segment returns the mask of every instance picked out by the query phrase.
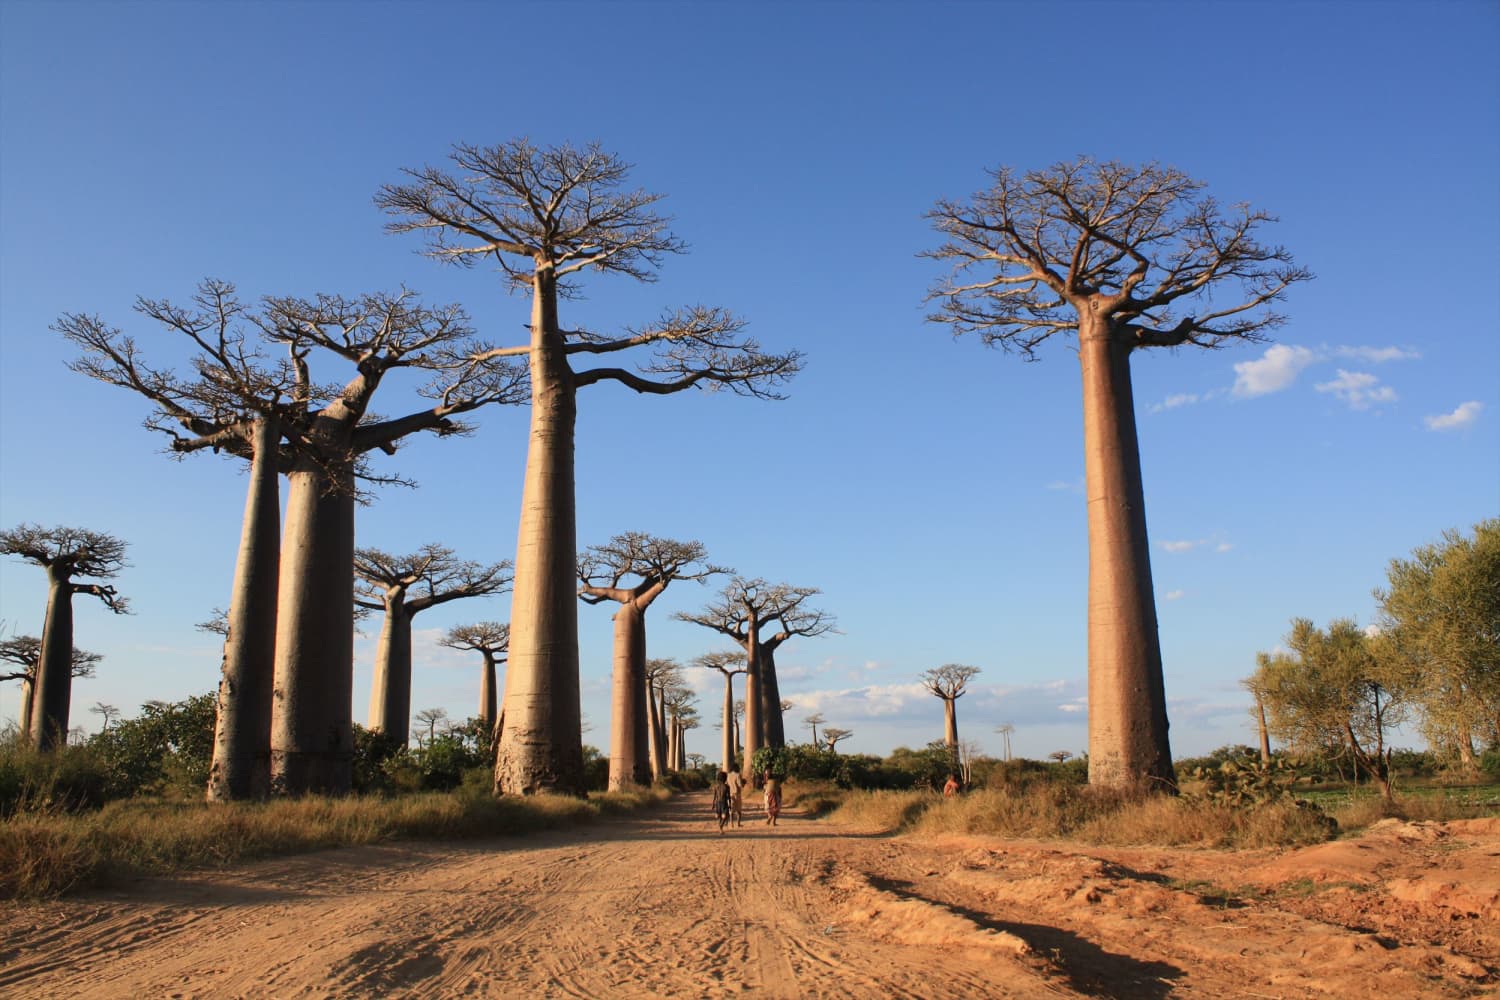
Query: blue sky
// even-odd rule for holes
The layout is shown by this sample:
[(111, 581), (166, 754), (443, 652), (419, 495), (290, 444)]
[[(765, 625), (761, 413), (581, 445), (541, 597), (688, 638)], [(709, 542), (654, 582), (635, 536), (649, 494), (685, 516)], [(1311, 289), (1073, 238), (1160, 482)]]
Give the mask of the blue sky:
[[(1030, 366), (924, 320), (924, 296), (941, 269), (916, 255), (938, 242), (923, 215), (938, 198), (970, 195), (993, 166), (1039, 167), (1079, 155), (1170, 163), (1203, 180), (1222, 202), (1248, 201), (1281, 217), (1269, 233), (1319, 276), (1291, 292), (1275, 345), (1136, 355), (1135, 385), (1174, 750), (1180, 756), (1252, 739), (1239, 681), (1296, 617), (1370, 619), (1388, 560), (1500, 509), (1500, 11), (1493, 3), (626, 4), (51, 4), (0, 2), (0, 522), (85, 525), (129, 540), (131, 566), (117, 581), (136, 611), (121, 619), (80, 598), (76, 643), (106, 655), (97, 678), (76, 684), (74, 722), (96, 729), (95, 701), (125, 709), (215, 689), (217, 644), (191, 627), (227, 601), (246, 478), (230, 459), (165, 457), (137, 397), (68, 372), (69, 347), (47, 328), (63, 312), (96, 313), (131, 332), (164, 365), (182, 352), (130, 312), (135, 295), (186, 299), (205, 276), (234, 280), (243, 296), (415, 288), (430, 302), (460, 302), (495, 341), (521, 337), (528, 307), (485, 270), (453, 271), (418, 255), (415, 239), (385, 235), (371, 195), (404, 167), (441, 162), (452, 142), (600, 142), (635, 164), (634, 182), (662, 194), (690, 253), (667, 262), (655, 285), (598, 279), (563, 320), (610, 331), (689, 302), (730, 307), (768, 348), (804, 350), (808, 365), (780, 404), (698, 393), (646, 399), (607, 384), (584, 390), (578, 427), (579, 542), (587, 546), (629, 529), (704, 542), (714, 560), (748, 575), (819, 587), (842, 632), (785, 646), (778, 655), (792, 734), (812, 710), (856, 734), (843, 747), (876, 753), (941, 737), (941, 704), (914, 684), (922, 669), (956, 661), (983, 668), (958, 710), (961, 735), (999, 752), (994, 725), (1013, 722), (1015, 753), (1085, 750), (1085, 535), (1079, 383), (1075, 354), (1060, 343)], [(513, 555), (525, 444), (524, 409), (487, 412), (469, 440), (418, 439), (381, 466), (419, 479), (417, 491), (387, 490), (359, 515), (359, 543), (400, 552), (438, 541), (482, 562)], [(479, 663), (431, 643), (450, 624), (508, 614), (502, 599), (451, 604), (419, 617), (413, 705), (473, 713)], [(609, 609), (580, 607), (587, 740), (608, 744)], [(670, 614), (702, 605), (713, 591), (689, 583), (669, 589), (649, 615), (651, 654), (688, 659), (722, 644)], [(7, 632), (39, 633), (46, 590), (42, 571), (11, 558), (0, 563), (0, 610)], [(355, 720), (364, 721), (374, 633), (357, 642)], [(409, 385), (387, 385), (375, 405), (390, 415), (417, 404)], [(712, 754), (717, 738), (708, 725), (689, 736), (689, 748)], [(16, 715), (18, 687), (0, 689), (0, 719)], [(713, 717), (718, 687), (702, 676), (704, 716)]]

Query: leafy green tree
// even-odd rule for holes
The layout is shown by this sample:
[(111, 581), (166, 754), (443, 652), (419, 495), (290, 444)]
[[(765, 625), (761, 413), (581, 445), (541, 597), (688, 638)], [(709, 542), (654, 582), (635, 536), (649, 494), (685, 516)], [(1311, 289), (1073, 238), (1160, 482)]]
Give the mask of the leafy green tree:
[(114, 798), (176, 790), (188, 795), (196, 795), (207, 780), (213, 754), (216, 710), (216, 694), (203, 694), (172, 703), (156, 701), (145, 702), (138, 717), (117, 722), (89, 739), (88, 746), (102, 759), (109, 777), (109, 797)]
[(1475, 742), (1500, 743), (1500, 517), (1479, 522), (1470, 538), (1455, 531), (1445, 532), (1440, 542), (1415, 548), (1409, 559), (1393, 559), (1388, 569), (1388, 587), (1374, 592), (1380, 603), (1380, 620), (1391, 654), (1410, 663), (1422, 680), (1416, 695), (1422, 731), (1432, 745), (1473, 775), (1479, 770)]
[(1335, 745), (1348, 754), (1358, 769), (1376, 782), (1386, 800), (1392, 797), (1387, 741), (1388, 731), (1405, 720), (1416, 692), (1416, 678), (1405, 662), (1383, 651), (1383, 638), (1370, 636), (1350, 619), (1335, 619), (1325, 631), (1317, 628), (1309, 619), (1294, 619), (1286, 640), (1291, 652), (1261, 653), (1253, 680), (1265, 703), (1269, 733), (1299, 751), (1318, 752)]

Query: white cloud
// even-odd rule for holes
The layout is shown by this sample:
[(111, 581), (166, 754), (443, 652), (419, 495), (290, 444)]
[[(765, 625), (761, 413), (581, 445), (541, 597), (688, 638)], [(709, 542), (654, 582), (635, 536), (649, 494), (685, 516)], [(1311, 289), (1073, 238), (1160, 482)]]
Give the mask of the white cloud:
[(1161, 544), (1163, 549), (1168, 552), (1175, 553), (1180, 553), (1187, 552), (1201, 545), (1205, 544), (1205, 540), (1180, 540), (1178, 541), (1163, 541)]
[(1392, 361), (1420, 359), (1419, 351), (1393, 347), (1349, 346), (1340, 346), (1332, 349), (1333, 356), (1355, 358), (1370, 363), (1383, 363)]
[(1175, 601), (1184, 597), (1186, 593), (1184, 590), (1178, 589), (1167, 592), (1164, 596), (1167, 601)]
[(1483, 407), (1482, 403), (1478, 401), (1468, 401), (1461, 404), (1451, 413), (1424, 417), (1424, 423), (1429, 430), (1438, 431), (1454, 430), (1470, 426), (1475, 423)]
[(1155, 413), (1197, 403), (1206, 397), (1196, 393), (1178, 393), (1169, 396), (1160, 403), (1151, 406), (1150, 412)]
[(1238, 398), (1251, 398), (1283, 390), (1293, 383), (1300, 372), (1318, 359), (1316, 354), (1308, 348), (1283, 345), (1268, 347), (1260, 359), (1235, 363), (1236, 380), (1231, 393)]
[(1232, 543), (1222, 542), (1216, 546), (1215, 551), (1219, 553), (1225, 553), (1231, 551), (1234, 547)]
[(1379, 377), (1365, 372), (1352, 372), (1338, 368), (1335, 380), (1315, 384), (1315, 389), (1320, 392), (1331, 393), (1355, 410), (1365, 410), (1375, 405), (1393, 402), (1398, 398), (1392, 387), (1379, 385)]

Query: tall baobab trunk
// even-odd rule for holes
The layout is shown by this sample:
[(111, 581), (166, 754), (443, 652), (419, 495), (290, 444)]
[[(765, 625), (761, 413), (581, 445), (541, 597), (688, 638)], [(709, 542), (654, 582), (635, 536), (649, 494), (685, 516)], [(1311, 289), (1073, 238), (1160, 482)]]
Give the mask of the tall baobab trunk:
[(280, 536), (279, 474), (277, 469), (280, 428), (276, 417), (261, 417), (255, 424), (251, 469), (229, 613), (221, 681), (218, 693), (213, 757), (206, 792), (209, 802), (265, 798), (270, 791), (270, 740), (274, 678)]
[(411, 696), (412, 674), (411, 652), (412, 614), (406, 606), (406, 591), (395, 587), (384, 596), (384, 621), (378, 645), (373, 673), (368, 726), (405, 744), (411, 716)]
[(958, 733), (956, 719), (956, 699), (945, 699), (943, 701), (945, 713), (945, 744), (956, 759), (958, 752)]
[(49, 584), (48, 600), (31, 704), (30, 743), (45, 753), (67, 742), (71, 696), (73, 635), (72, 583), (65, 569), (53, 564), (46, 567)]
[(22, 678), (19, 726), (19, 732), (30, 740), (31, 721), (33, 714), (33, 709), (35, 685), (32, 677)]
[(300, 458), (290, 477), (279, 589), (271, 754), (273, 790), (285, 794), (347, 794), (352, 786), (352, 630), (355, 497), (352, 470), (345, 470), (336, 484), (312, 458)]
[(763, 701), (761, 690), (760, 665), (760, 644), (757, 640), (759, 621), (752, 612), (749, 619), (746, 635), (750, 638), (744, 643), (746, 651), (745, 711), (743, 733), (744, 748), (742, 766), (742, 775), (751, 787), (759, 787), (760, 777), (755, 772), (753, 759), (756, 751), (763, 745), (761, 714)]
[(538, 262), (534, 277), (531, 351), (531, 426), (517, 547), (505, 713), (506, 724), (497, 756), (494, 791), (501, 794), (549, 790), (584, 795), (577, 633), (576, 546), (574, 459), (576, 391), (556, 316), (556, 285), (551, 263)]
[(759, 686), (760, 692), (762, 745), (777, 748), (785, 745), (784, 721), (774, 659), (774, 644), (760, 643), (758, 659)]
[(646, 700), (647, 704), (649, 737), (648, 742), (649, 758), (653, 780), (660, 778), (666, 772), (665, 751), (665, 740), (660, 708), (653, 685), (646, 683)]
[(724, 675), (725, 679), (725, 693), (724, 697), (721, 753), (723, 770), (728, 773), (734, 770), (736, 725), (732, 682), (733, 674), (726, 671)]
[(1129, 362), (1130, 344), (1122, 337), (1113, 336), (1106, 320), (1080, 312), (1079, 345), (1083, 384), (1086, 480), (1090, 559), (1088, 611), (1089, 661), (1089, 783), (1114, 786), (1146, 784), (1176, 787), (1167, 733), (1168, 726)]
[(495, 654), (487, 649), (481, 651), (483, 661), (478, 714), (487, 729), (494, 733), (497, 713), (497, 667)]
[(646, 644), (644, 611), (632, 601), (620, 605), (615, 614), (611, 718), (612, 722), (608, 789), (615, 790), (651, 783), (652, 775), (648, 742), (650, 738), (646, 706), (646, 677), (644, 669)]
[(1254, 692), (1255, 700), (1260, 762), (1263, 768), (1269, 767), (1271, 760), (1271, 754), (1266, 712), (1263, 700), (1259, 692)]

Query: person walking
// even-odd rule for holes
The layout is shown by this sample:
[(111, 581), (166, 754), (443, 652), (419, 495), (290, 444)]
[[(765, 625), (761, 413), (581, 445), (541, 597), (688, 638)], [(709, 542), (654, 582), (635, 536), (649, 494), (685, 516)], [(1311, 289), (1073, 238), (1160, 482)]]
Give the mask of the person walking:
[(727, 824), (730, 811), (730, 790), (726, 780), (726, 772), (718, 771), (712, 789), (711, 809), (717, 819), (720, 834), (722, 835)]
[(742, 827), (744, 777), (737, 771), (730, 771), (727, 776), (727, 785), (729, 789), (730, 801), (730, 817), (736, 827)]
[(946, 797), (954, 797), (960, 790), (960, 784), (957, 779), (956, 775), (950, 773), (943, 788), (943, 795)]
[(764, 776), (764, 806), (767, 816), (767, 825), (776, 826), (781, 806), (782, 796), (780, 780), (768, 770)]

